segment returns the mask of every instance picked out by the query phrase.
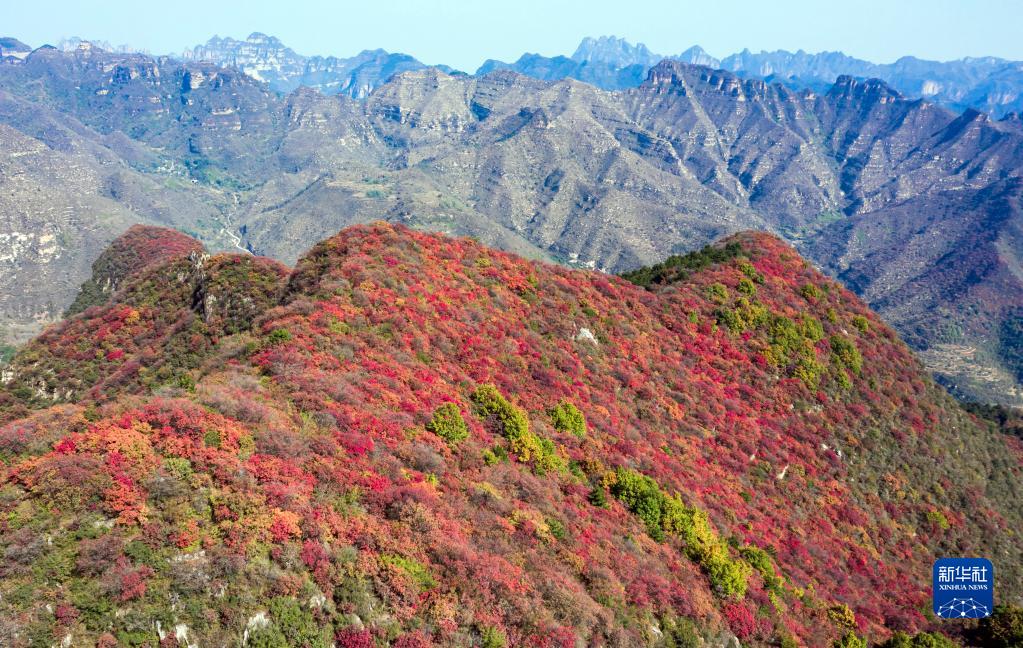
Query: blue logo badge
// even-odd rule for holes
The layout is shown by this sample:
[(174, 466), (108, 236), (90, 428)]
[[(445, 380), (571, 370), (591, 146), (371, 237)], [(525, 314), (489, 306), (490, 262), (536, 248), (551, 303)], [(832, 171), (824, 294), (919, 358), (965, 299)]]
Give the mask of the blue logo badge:
[(990, 561), (983, 558), (940, 558), (933, 565), (933, 613), (942, 618), (983, 618), (991, 615), (994, 605), (993, 595), (994, 569)]

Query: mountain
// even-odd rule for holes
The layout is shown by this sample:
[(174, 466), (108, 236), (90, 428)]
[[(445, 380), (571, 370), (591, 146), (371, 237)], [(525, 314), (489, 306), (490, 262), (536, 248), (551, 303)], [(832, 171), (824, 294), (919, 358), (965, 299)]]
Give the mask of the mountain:
[[(41, 48), (22, 61), (0, 65), (0, 89), (27, 108), (0, 120), (59, 160), (62, 154), (46, 144), (51, 131), (40, 119), (53, 113), (81, 126), (81, 137), (116, 142), (105, 170), (116, 169), (171, 193), (108, 191), (104, 194), (146, 223), (164, 223), (195, 234), (214, 250), (244, 249), (292, 264), (309, 245), (346, 226), (382, 218), (427, 230), (474, 236), (483, 243), (532, 257), (618, 273), (654, 263), (743, 229), (778, 232), (859, 293), (895, 324), (946, 385), (972, 400), (1022, 404), (1019, 317), (1021, 303), (1019, 181), (1023, 159), (1023, 130), (1015, 117), (997, 121), (975, 111), (957, 115), (925, 101), (906, 99), (882, 82), (842, 77), (824, 93), (738, 77), (725, 71), (668, 60), (656, 65), (641, 86), (612, 94), (573, 80), (544, 82), (503, 70), (479, 77), (451, 76), (433, 67), (399, 74), (361, 101), (301, 89), (283, 98), (239, 71), (202, 63), (84, 50), (69, 54)], [(59, 244), (75, 231), (70, 225), (43, 230), (48, 220), (26, 202), (18, 218), (37, 223), (16, 231), (53, 235), (58, 244), (48, 267), (65, 279), (59, 297), (31, 293), (29, 277), (44, 265), (24, 250), (7, 254), (10, 269), (25, 268), (8, 290), (20, 310), (5, 305), (4, 318), (21, 327), (51, 320), (73, 300), (73, 284), (86, 280), (88, 264), (102, 248)], [(59, 187), (55, 168), (24, 166), (24, 177)], [(98, 218), (100, 207), (85, 205), (71, 212), (79, 218)], [(12, 195), (24, 202), (38, 194), (14, 185)]]
[(610, 63), (618, 67), (627, 67), (633, 65), (638, 65), (650, 68), (663, 58), (653, 53), (642, 43), (633, 45), (624, 39), (611, 36), (603, 36), (598, 38), (584, 37), (571, 59), (580, 62), (597, 63)]
[(775, 80), (799, 87), (825, 87), (842, 75), (864, 78), (879, 78), (906, 96), (922, 97), (956, 111), (974, 109), (999, 117), (1023, 111), (1023, 62), (1006, 60), (993, 57), (969, 58), (945, 62), (923, 60), (913, 57), (903, 57), (890, 64), (876, 64), (851, 57), (839, 52), (806, 53), (801, 50), (794, 53), (783, 51), (753, 53), (746, 50), (722, 59), (720, 67), (748, 76)]
[(958, 112), (971, 108), (999, 117), (1023, 112), (1023, 62), (990, 57), (970, 57), (954, 61), (941, 62), (904, 57), (891, 64), (878, 64), (855, 58), (840, 52), (808, 53), (802, 50), (791, 52), (785, 50), (753, 52), (747, 49), (718, 60), (696, 45), (679, 54), (660, 55), (652, 52), (643, 44), (633, 45), (623, 39), (612, 36), (597, 38), (585, 37), (570, 60), (563, 56), (549, 57), (529, 53), (512, 64), (488, 60), (477, 73), (482, 74), (498, 69), (507, 69), (545, 80), (572, 78), (609, 90), (619, 90), (640, 85), (649, 69), (664, 59), (724, 69), (744, 77), (783, 83), (796, 90), (809, 89), (824, 93), (841, 75), (861, 79), (879, 78), (907, 97), (924, 98)]
[(31, 51), (31, 47), (13, 37), (0, 37), (0, 58), (9, 57), (20, 59), (24, 58)]
[[(236, 160), (246, 157), (246, 146), (235, 137), (235, 120), (245, 119), (245, 137), (253, 137), (275, 96), (242, 74), (199, 65), (186, 69), (166, 59), (156, 59), (140, 54), (110, 54), (87, 44), (68, 55), (47, 46), (11, 63), (0, 93), (0, 138), (4, 153), (0, 161), (0, 342), (23, 340), (35, 334), (41, 325), (54, 320), (71, 302), (96, 252), (134, 223), (165, 224), (199, 236), (220, 248), (231, 248), (237, 239), (222, 224), (224, 201), (232, 200), (223, 187), (229, 179), (198, 165), (196, 157), (212, 136), (219, 152)], [(35, 100), (34, 78), (47, 76), (46, 102)], [(78, 112), (88, 123), (76, 119), (71, 112)], [(244, 104), (249, 112), (237, 113)]]
[(619, 90), (637, 86), (647, 74), (647, 66), (637, 64), (621, 67), (611, 62), (578, 60), (562, 56), (550, 58), (537, 54), (524, 54), (515, 63), (507, 63), (491, 59), (486, 60), (476, 72), (476, 76), (485, 76), (495, 71), (504, 70), (512, 71), (540, 80), (555, 81), (568, 78), (575, 79), (608, 90)]
[[(932, 561), (947, 553), (990, 556), (996, 567), (1000, 604), (1022, 603), (1023, 442), (965, 413), (928, 375), (895, 333), (850, 292), (818, 273), (789, 246), (764, 233), (741, 233), (686, 257), (621, 278), (525, 260), (475, 243), (378, 223), (350, 228), (316, 245), (290, 270), (268, 259), (235, 253), (210, 256), (177, 232), (136, 226), (102, 255), (79, 303), (86, 307), (22, 348), (0, 386), (1, 527), (0, 634), (4, 645), (65, 644), (338, 646), (827, 645), (859, 646), (921, 632), (914, 645), (950, 645), (927, 615)], [(990, 646), (987, 626), (957, 639)], [(941, 624), (942, 632), (967, 633), (963, 625)]]
[(183, 57), (186, 61), (209, 61), (221, 66), (236, 68), (255, 78), (266, 82), (276, 91), (286, 93), (303, 86), (316, 89), (327, 94), (340, 94), (361, 99), (396, 73), (427, 67), (409, 55), (387, 52), (381, 49), (364, 51), (350, 58), (313, 56), (308, 57), (297, 54), (276, 38), (259, 33), (252, 33), (243, 41), (215, 36), (206, 43), (184, 52)]

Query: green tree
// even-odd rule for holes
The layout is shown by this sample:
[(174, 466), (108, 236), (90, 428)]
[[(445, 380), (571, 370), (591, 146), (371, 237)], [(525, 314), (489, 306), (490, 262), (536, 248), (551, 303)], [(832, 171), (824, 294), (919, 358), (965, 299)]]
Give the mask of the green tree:
[(575, 405), (570, 402), (564, 400), (549, 411), (554, 428), (563, 432), (568, 432), (580, 438), (585, 437), (587, 432), (587, 424), (584, 415)]
[(469, 434), (468, 428), (462, 416), (460, 408), (455, 403), (445, 403), (438, 407), (434, 412), (431, 419), (426, 425), (426, 429), (444, 439), (450, 444), (455, 444), (467, 438)]

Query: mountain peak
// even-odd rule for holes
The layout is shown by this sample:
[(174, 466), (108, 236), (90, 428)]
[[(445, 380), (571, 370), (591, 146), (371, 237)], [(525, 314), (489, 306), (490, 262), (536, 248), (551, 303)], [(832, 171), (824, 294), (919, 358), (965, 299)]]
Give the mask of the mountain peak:
[(92, 277), (83, 284), (77, 297), (65, 314), (70, 315), (83, 311), (89, 307), (105, 302), (124, 280), (145, 270), (173, 259), (184, 258), (204, 252), (202, 244), (193, 238), (173, 229), (138, 224), (132, 226), (108, 246), (94, 263)]
[(609, 63), (619, 67), (626, 67), (630, 65), (640, 65), (649, 66), (655, 64), (661, 57), (653, 53), (642, 42), (634, 45), (625, 39), (614, 36), (602, 36), (597, 38), (587, 37), (583, 39), (571, 58), (578, 62), (588, 62)]
[(693, 64), (702, 65), (706, 65), (712, 67), (720, 67), (720, 60), (708, 54), (703, 48), (698, 45), (694, 45), (681, 53), (677, 58), (682, 61)]
[(829, 91), (829, 95), (851, 99), (871, 98), (878, 100), (883, 104), (904, 98), (899, 92), (892, 88), (884, 81), (878, 78), (858, 79), (851, 75), (839, 75)]

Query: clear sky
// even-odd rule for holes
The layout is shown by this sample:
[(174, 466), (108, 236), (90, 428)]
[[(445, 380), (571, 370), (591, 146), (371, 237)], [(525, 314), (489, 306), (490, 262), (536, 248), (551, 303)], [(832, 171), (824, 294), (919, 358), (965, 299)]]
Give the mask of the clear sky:
[(9, 0), (0, 14), (0, 31), (36, 46), (73, 36), (129, 45), (156, 53), (178, 53), (215, 35), (243, 38), (254, 30), (274, 35), (301, 54), (349, 56), (361, 50), (376, 47), (409, 53), (429, 64), (444, 63), (472, 72), (487, 58), (514, 60), (524, 52), (571, 55), (582, 36), (612, 34), (643, 43), (659, 54), (678, 53), (696, 43), (718, 58), (743, 49), (835, 50), (876, 62), (890, 62), (903, 55), (942, 60), (987, 55), (1023, 60), (1023, 0), (740, 0), (523, 0), (507, 1), (373, 0), (278, 0), (274, 2), (199, 0), (51, 0), (44, 2)]

